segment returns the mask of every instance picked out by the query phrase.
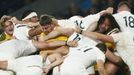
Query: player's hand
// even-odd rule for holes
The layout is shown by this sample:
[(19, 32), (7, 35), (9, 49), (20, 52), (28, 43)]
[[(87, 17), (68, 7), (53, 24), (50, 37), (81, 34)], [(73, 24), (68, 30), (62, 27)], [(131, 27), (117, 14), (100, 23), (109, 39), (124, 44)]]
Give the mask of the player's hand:
[(30, 22), (28, 23), (27, 24), (31, 27), (36, 27), (40, 25), (39, 22), (34, 23)]
[(81, 32), (81, 28), (77, 26), (76, 25), (74, 30), (76, 33), (80, 33)]
[(113, 11), (113, 7), (108, 7), (106, 10), (107, 13), (111, 13), (112, 15)]
[(16, 17), (12, 17), (9, 21), (14, 22), (12, 23), (18, 24), (20, 22)]
[(68, 41), (67, 43), (67, 46), (71, 47), (75, 47), (78, 46), (78, 45), (76, 40), (72, 41)]
[(98, 13), (101, 15), (102, 15), (106, 13), (106, 10), (103, 10)]
[(43, 68), (43, 72), (47, 75), (51, 68), (50, 66), (45, 67), (47, 68)]

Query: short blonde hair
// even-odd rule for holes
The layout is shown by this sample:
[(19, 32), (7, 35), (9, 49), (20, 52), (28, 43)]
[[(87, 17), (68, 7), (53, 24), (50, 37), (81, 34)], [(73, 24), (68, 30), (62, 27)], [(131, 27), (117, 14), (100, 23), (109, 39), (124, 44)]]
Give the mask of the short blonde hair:
[(5, 24), (5, 22), (11, 19), (13, 17), (5, 15), (1, 17), (0, 22), (0, 26), (3, 28)]

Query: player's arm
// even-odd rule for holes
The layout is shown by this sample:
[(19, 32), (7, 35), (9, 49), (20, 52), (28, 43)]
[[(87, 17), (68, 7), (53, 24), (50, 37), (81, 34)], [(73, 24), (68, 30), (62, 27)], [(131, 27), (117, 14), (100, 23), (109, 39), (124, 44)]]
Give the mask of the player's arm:
[(32, 42), (35, 47), (41, 50), (49, 48), (53, 48), (66, 45), (72, 47), (76, 47), (77, 45), (77, 41), (68, 41), (70, 42), (64, 41), (58, 41), (48, 42), (44, 42), (34, 41)]
[(75, 31), (76, 32), (88, 37), (93, 39), (98, 40), (105, 42), (115, 43), (114, 42), (114, 41), (112, 37), (112, 36), (107, 35), (95, 32), (87, 31), (85, 31), (81, 30), (78, 26)]
[(58, 28), (54, 30), (47, 35), (45, 36), (44, 40), (46, 40), (57, 37), (57, 36), (62, 35), (70, 36), (74, 31), (72, 28), (64, 28), (58, 27)]
[(53, 62), (50, 64), (45, 68), (43, 68), (43, 70), (47, 75), (48, 71), (49, 71), (53, 68), (59, 65), (63, 62), (63, 59), (61, 55), (57, 53), (55, 54), (51, 55), (53, 56), (50, 55), (49, 59), (53, 59)]
[(108, 35), (100, 34), (102, 33), (92, 32), (83, 32), (82, 34), (88, 37), (92, 38), (96, 40), (101, 40), (99, 41), (107, 42), (114, 43), (114, 41), (112, 37)]
[(39, 25), (35, 28), (31, 28), (28, 32), (29, 36), (32, 37), (36, 36), (37, 35), (41, 34), (42, 31), (43, 33), (43, 31), (40, 25)]
[(104, 65), (104, 61), (100, 60), (97, 60), (97, 65), (99, 74), (102, 75), (107, 75)]
[(8, 65), (8, 61), (0, 61), (0, 69), (5, 70), (6, 70)]
[(114, 54), (114, 53), (109, 50), (107, 50), (105, 54), (106, 58), (113, 63), (117, 65), (121, 65), (122, 63), (122, 59), (118, 56)]
[(113, 11), (113, 8), (111, 7), (106, 8), (108, 9), (103, 10), (96, 14), (100, 14), (100, 16), (106, 13), (111, 13), (112, 15)]
[(30, 22), (26, 22), (18, 20), (16, 17), (13, 17), (9, 20), (16, 24), (27, 24), (31, 27), (35, 27), (39, 25), (39, 22), (35, 23)]

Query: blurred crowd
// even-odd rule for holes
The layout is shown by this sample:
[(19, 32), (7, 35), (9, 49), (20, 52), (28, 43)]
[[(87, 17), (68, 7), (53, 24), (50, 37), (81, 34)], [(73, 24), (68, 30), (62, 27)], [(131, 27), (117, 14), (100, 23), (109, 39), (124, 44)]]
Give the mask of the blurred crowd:
[(76, 15), (83, 16), (83, 17), (88, 15), (91, 14), (95, 14), (100, 11), (107, 8), (108, 7), (113, 7), (114, 9), (114, 13), (116, 13), (117, 8), (117, 4), (118, 6), (119, 2), (124, 1), (128, 1), (130, 4), (132, 9), (132, 13), (134, 13), (133, 7), (133, 3), (134, 1), (132, 0), (83, 0), (83, 2), (82, 0), (80, 4), (76, 3), (71, 3), (68, 7), (67, 12), (63, 13), (58, 14), (60, 13), (53, 14), (58, 18), (70, 18), (72, 16)]

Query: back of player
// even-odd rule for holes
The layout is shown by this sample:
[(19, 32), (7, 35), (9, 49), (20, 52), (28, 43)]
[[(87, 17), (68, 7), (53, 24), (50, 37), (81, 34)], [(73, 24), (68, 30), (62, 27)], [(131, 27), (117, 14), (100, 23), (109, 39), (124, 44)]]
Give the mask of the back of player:
[[(67, 40), (76, 40), (78, 41), (78, 45), (79, 46), (68, 49), (70, 50), (68, 55), (67, 58), (65, 58), (64, 62), (61, 66), (61, 75), (66, 75), (64, 74), (73, 75), (88, 75), (89, 73), (87, 70), (89, 67), (90, 66), (93, 64), (94, 64), (98, 57), (96, 57), (96, 55), (100, 57), (101, 57), (101, 55), (99, 55), (100, 52), (100, 54), (102, 53), (102, 58), (105, 57), (102, 52), (100, 51), (95, 47), (94, 47), (97, 43), (93, 40), (92, 39), (88, 39), (88, 38), (76, 33), (75, 33)], [(91, 57), (93, 58), (90, 58)]]
[(89, 72), (87, 70), (88, 67), (93, 65), (96, 61), (96, 60), (101, 59), (104, 61), (105, 57), (105, 55), (97, 48), (95, 46), (97, 43), (91, 39), (89, 39), (79, 34), (75, 33), (68, 39), (71, 40), (77, 40), (78, 42), (78, 47), (76, 47), (70, 48), (69, 54), (68, 55), (65, 59), (63, 64), (61, 65), (61, 69), (60, 74), (63, 75), (67, 75), (65, 74), (72, 75), (89, 75)]
[(125, 31), (130, 30), (134, 31), (134, 16), (131, 12), (129, 3), (125, 1), (123, 1), (119, 3), (117, 12), (119, 13), (113, 15), (115, 18), (121, 29), (121, 31)]
[(62, 27), (69, 28), (75, 28), (75, 26), (77, 26), (81, 28), (83, 30), (87, 30), (89, 26), (90, 28), (91, 24), (97, 21), (98, 21), (98, 20), (100, 16), (100, 14), (95, 14), (93, 15), (89, 15), (83, 18), (84, 17), (78, 16), (73, 16), (68, 19), (58, 20), (58, 24)]
[[(131, 75), (134, 75), (134, 65), (133, 62), (134, 64), (133, 58), (134, 60), (133, 56), (134, 58), (133, 52), (134, 54), (133, 48), (134, 50), (134, 42), (133, 44), (134, 40), (134, 36), (133, 32), (127, 31), (119, 33), (117, 35), (115, 34), (111, 35), (114, 39), (115, 42), (116, 40), (116, 47), (117, 51), (125, 63), (128, 65), (131, 72)], [(127, 36), (128, 35), (130, 36)]]
[(116, 17), (115, 18), (121, 29), (121, 31), (125, 31), (130, 30), (134, 31), (134, 15), (127, 11), (123, 11), (119, 13), (118, 13), (112, 16)]

